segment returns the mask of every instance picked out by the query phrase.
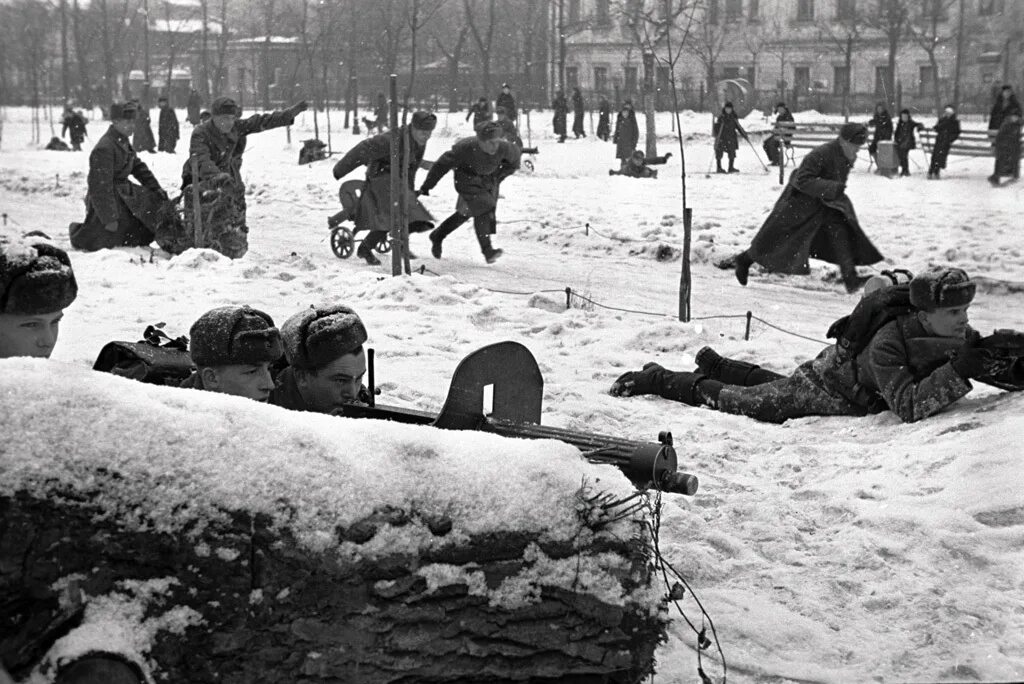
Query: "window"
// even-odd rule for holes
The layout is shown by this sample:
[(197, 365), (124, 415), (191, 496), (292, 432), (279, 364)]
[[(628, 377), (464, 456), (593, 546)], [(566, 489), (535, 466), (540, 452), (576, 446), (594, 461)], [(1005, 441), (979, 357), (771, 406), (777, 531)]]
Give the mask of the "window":
[(569, 0), (568, 4), (566, 21), (571, 24), (580, 23), (581, 5), (581, 0)]
[(707, 17), (707, 23), (714, 25), (718, 24), (718, 0), (708, 0), (706, 15)]
[(849, 68), (845, 66), (833, 66), (833, 95), (848, 95), (850, 91), (850, 72)]
[(855, 18), (856, 14), (856, 0), (837, 0), (836, 15), (836, 20), (851, 20)]
[(735, 79), (740, 77), (740, 68), (735, 66), (726, 66), (722, 68), (721, 77), (723, 79)]
[(748, 21), (752, 22), (756, 22), (760, 21), (759, 0), (749, 0), (748, 17)]
[(610, 0), (596, 0), (595, 20), (598, 25), (607, 25), (610, 21), (610, 14), (609, 10)]
[(935, 70), (930, 66), (919, 66), (919, 95), (923, 97), (927, 96), (929, 97), (935, 95), (934, 82)]
[(594, 67), (594, 87), (595, 91), (603, 93), (607, 91), (608, 76), (606, 67)]
[(796, 17), (797, 21), (814, 21), (814, 4), (813, 0), (797, 0), (797, 13)]
[(725, 4), (726, 22), (734, 22), (741, 21), (743, 16), (743, 0), (725, 0)]
[(810, 67), (806, 66), (798, 66), (794, 68), (794, 88), (801, 93), (806, 93), (810, 86)]
[(890, 74), (888, 66), (877, 66), (875, 69), (875, 96), (878, 98), (889, 99), (891, 95), (888, 91), (890, 79)]
[(978, 7), (978, 14), (984, 16), (990, 16), (996, 14), (1001, 14), (1004, 10), (1004, 0), (979, 0)]
[(637, 92), (638, 80), (638, 68), (635, 66), (626, 66), (624, 69), (624, 91), (628, 94), (633, 94)]
[(577, 66), (567, 66), (565, 69), (566, 89), (571, 89), (579, 86), (579, 71)]

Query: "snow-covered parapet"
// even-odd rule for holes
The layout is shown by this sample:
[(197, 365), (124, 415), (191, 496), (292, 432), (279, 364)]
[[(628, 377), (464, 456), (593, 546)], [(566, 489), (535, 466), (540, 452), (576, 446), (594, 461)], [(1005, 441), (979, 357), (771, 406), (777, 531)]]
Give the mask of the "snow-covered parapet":
[[(0, 466), (0, 507), (11, 524), (0, 532), (0, 555), (26, 558), (26, 572), (0, 570), (0, 591), (16, 594), (29, 585), (50, 587), (56, 599), (71, 575), (85, 598), (84, 628), (92, 615), (129, 615), (149, 627), (113, 650), (151, 669), (156, 681), (226, 680), (230, 674), (247, 681), (294, 681), (299, 675), (380, 681), (396, 671), (475, 676), (490, 667), (495, 676), (512, 673), (646, 672), (662, 628), (660, 593), (650, 582), (642, 511), (629, 511), (633, 488), (615, 467), (586, 464), (574, 447), (555, 441), (512, 440), (487, 434), (292, 412), (225, 395), (152, 386), (46, 361), (0, 360), (0, 414), (4, 428)], [(127, 581), (164, 582), (155, 608), (152, 591), (115, 614), (96, 607), (125, 606)], [(167, 628), (158, 616), (176, 615)]]

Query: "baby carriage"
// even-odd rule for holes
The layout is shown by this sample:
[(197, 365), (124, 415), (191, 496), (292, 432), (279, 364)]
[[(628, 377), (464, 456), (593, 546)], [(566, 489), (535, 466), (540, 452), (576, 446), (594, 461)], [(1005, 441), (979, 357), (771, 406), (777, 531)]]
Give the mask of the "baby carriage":
[[(346, 259), (350, 257), (355, 249), (355, 235), (358, 231), (355, 222), (358, 211), (360, 198), (365, 187), (365, 181), (359, 180), (349, 180), (341, 184), (339, 191), (339, 198), (343, 209), (328, 218), (328, 227), (331, 232), (330, 241), (332, 251), (339, 258)], [(391, 249), (390, 239), (384, 239), (376, 246), (376, 250), (381, 253), (389, 253)], [(350, 221), (353, 228), (343, 225)]]

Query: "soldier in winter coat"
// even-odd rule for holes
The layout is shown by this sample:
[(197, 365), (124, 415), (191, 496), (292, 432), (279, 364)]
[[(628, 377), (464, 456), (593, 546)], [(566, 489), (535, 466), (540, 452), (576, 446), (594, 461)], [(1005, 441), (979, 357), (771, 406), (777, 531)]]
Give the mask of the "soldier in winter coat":
[(194, 126), (200, 124), (200, 115), (202, 107), (202, 100), (200, 95), (196, 89), (192, 87), (187, 102), (187, 121)]
[(786, 187), (748, 249), (735, 257), (734, 265), (737, 281), (746, 286), (750, 266), (756, 262), (771, 271), (794, 274), (809, 273), (808, 257), (814, 257), (838, 265), (848, 292), (853, 292), (861, 285), (855, 266), (875, 263), (883, 258), (861, 229), (851, 201), (845, 193), (846, 182), (859, 148), (866, 142), (867, 130), (862, 124), (848, 123), (843, 126), (837, 139), (813, 149), (793, 172)]
[(868, 149), (870, 157), (874, 160), (879, 142), (891, 140), (893, 135), (893, 125), (891, 117), (886, 107), (885, 103), (880, 102), (876, 104), (874, 116), (867, 123), (867, 127), (874, 127), (873, 137)]
[(73, 151), (80, 151), (82, 143), (86, 136), (86, 122), (84, 116), (79, 112), (73, 111), (71, 104), (66, 105), (62, 119), (62, 126), (61, 139), (70, 131), (70, 138)]
[(574, 116), (573, 131), (575, 138), (586, 137), (584, 122), (585, 110), (585, 102), (579, 87), (573, 87), (572, 104)]
[(1008, 176), (1018, 180), (1020, 173), (1020, 147), (1022, 108), (1009, 85), (1002, 87), (999, 98), (993, 106), (988, 127), (990, 136), (994, 136), (995, 160), (994, 172), (988, 179), (994, 186), (999, 185), (1001, 177)]
[(631, 100), (626, 100), (617, 117), (613, 141), (616, 146), (616, 158), (620, 160), (623, 167), (628, 163), (637, 147), (639, 139), (639, 130)]
[[(135, 104), (130, 103), (111, 105), (111, 126), (92, 150), (89, 160), (88, 189), (86, 198), (87, 212), (84, 223), (72, 223), (70, 227), (70, 240), (73, 247), (87, 251), (124, 246), (144, 246), (152, 242), (160, 210), (167, 197), (156, 178), (136, 154), (129, 141), (129, 136), (133, 133), (137, 111)], [(133, 176), (141, 185), (131, 183), (128, 176)]]
[(872, 336), (862, 351), (853, 355), (838, 344), (830, 346), (813, 359), (804, 363), (788, 378), (746, 363), (720, 357), (707, 347), (698, 353), (698, 372), (671, 372), (655, 363), (647, 363), (643, 370), (624, 374), (612, 386), (611, 393), (618, 396), (654, 394), (680, 402), (775, 423), (810, 415), (837, 415), (860, 416), (891, 410), (904, 422), (914, 422), (936, 414), (970, 392), (972, 379), (1012, 391), (1024, 390), (1024, 358), (997, 358), (980, 344), (981, 336), (968, 325), (968, 309), (975, 293), (975, 285), (961, 269), (939, 269), (914, 278), (908, 286), (912, 311), (883, 324)]
[(494, 122), (487, 121), (476, 128), (476, 136), (458, 141), (434, 163), (419, 191), (420, 195), (427, 195), (447, 172), (454, 169), (454, 182), (459, 199), (456, 211), (431, 233), (432, 255), (441, 259), (443, 239), (472, 218), (479, 245), (487, 263), (494, 263), (503, 251), (492, 246), (491, 237), (496, 231), (496, 208), (500, 183), (520, 167), (520, 151), (518, 147), (500, 137), (500, 127)]
[(596, 134), (598, 138), (606, 142), (610, 139), (611, 134), (610, 123), (610, 104), (606, 97), (601, 96), (599, 102), (599, 114), (597, 130)]
[(136, 152), (141, 152), (156, 153), (156, 142), (154, 138), (151, 126), (151, 118), (147, 104), (142, 104), (138, 98), (132, 100), (136, 108), (136, 122), (132, 142)]
[(497, 97), (495, 104), (495, 108), (504, 108), (509, 119), (513, 122), (517, 120), (518, 115), (516, 102), (508, 84), (503, 82), (501, 92)]
[[(717, 167), (716, 173), (739, 173), (734, 164), (738, 145), (738, 135), (742, 137), (749, 142), (749, 137), (740, 124), (731, 102), (726, 102), (719, 116), (713, 125), (713, 133), (715, 137), (715, 143), (714, 147)], [(723, 154), (729, 155), (729, 170), (723, 169), (721, 163)]]
[[(239, 119), (240, 109), (232, 99), (219, 96), (211, 105), (211, 119), (195, 127), (190, 139), (190, 159), (183, 164), (182, 185), (188, 226), (184, 234), (170, 237), (160, 245), (173, 253), (179, 253), (192, 246), (190, 236), (194, 213), (191, 184), (198, 181), (203, 203), (211, 202), (211, 212), (204, 211), (203, 224), (206, 244), (200, 246), (212, 248), (231, 258), (241, 258), (248, 248), (244, 185), (240, 172), (248, 135), (292, 124), (296, 116), (307, 108), (307, 103), (302, 101), (285, 110)], [(192, 166), (193, 159), (197, 167), (198, 179), (193, 179)]]
[(940, 179), (940, 170), (946, 169), (946, 162), (951, 146), (959, 137), (961, 133), (961, 127), (954, 108), (951, 104), (945, 107), (943, 113), (932, 129), (937, 132), (932, 152), (928, 175), (929, 179)]
[(523, 153), (524, 145), (517, 127), (514, 121), (508, 117), (506, 110), (501, 105), (496, 108), (496, 118), (495, 122), (500, 128), (500, 136), (518, 147)]
[(0, 359), (18, 357), (49, 358), (57, 341), (63, 310), (77, 298), (78, 287), (68, 255), (61, 249), (43, 240), (0, 236)]
[(492, 115), (490, 102), (485, 97), (481, 96), (476, 103), (472, 105), (466, 116), (467, 122), (472, 116), (474, 129), (481, 123), (486, 121), (490, 121)]
[[(372, 265), (381, 264), (372, 250), (389, 236), (391, 207), (391, 166), (390, 133), (382, 133), (359, 143), (335, 164), (333, 171), (335, 179), (341, 179), (360, 166), (366, 166), (366, 184), (360, 198), (355, 223), (357, 231), (366, 230), (370, 231), (362, 240), (356, 254)], [(417, 111), (412, 116), (411, 123), (400, 130), (400, 155), (405, 155), (408, 149), (407, 186), (407, 200), (409, 211), (409, 232), (422, 232), (434, 227), (433, 218), (414, 195), (416, 171), (421, 168), (430, 168), (423, 161), (426, 145), (436, 125), (437, 119), (435, 115), (424, 111)]]
[(923, 125), (913, 120), (909, 109), (903, 109), (900, 113), (900, 117), (895, 130), (894, 139), (900, 166), (900, 176), (909, 176), (909, 151), (916, 148), (915, 130), (924, 130)]
[(174, 154), (177, 141), (179, 138), (179, 124), (175, 111), (169, 105), (167, 97), (159, 97), (158, 102), (159, 117), (158, 124), (158, 132), (159, 140), (157, 150)]
[(564, 143), (567, 135), (567, 122), (568, 106), (564, 92), (558, 91), (552, 105), (554, 113), (553, 120), (553, 129), (554, 133), (558, 138), (558, 143)]

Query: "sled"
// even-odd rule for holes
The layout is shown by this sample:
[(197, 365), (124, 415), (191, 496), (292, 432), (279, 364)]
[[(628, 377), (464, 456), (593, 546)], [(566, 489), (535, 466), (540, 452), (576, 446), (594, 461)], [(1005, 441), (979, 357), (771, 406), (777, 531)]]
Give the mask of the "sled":
[(373, 418), (415, 424), (431, 425), (443, 429), (484, 431), (507, 437), (560, 440), (576, 446), (588, 461), (615, 465), (638, 487), (691, 495), (698, 490), (697, 476), (678, 471), (678, 461), (670, 432), (660, 432), (657, 442), (644, 443), (607, 436), (541, 425), (543, 393), (543, 378), (535, 358), (524, 345), (510, 340), (481, 348), (465, 357), (455, 370), (444, 405), (438, 414), (375, 404), (373, 350), (368, 351), (368, 379), (367, 404), (353, 404), (346, 407), (342, 415), (357, 418)]
[[(366, 184), (364, 180), (350, 180), (341, 184), (339, 191), (339, 199), (343, 209), (328, 218), (328, 228), (330, 232), (330, 243), (332, 251), (337, 258), (348, 259), (354, 251), (356, 240), (355, 236), (358, 230), (355, 226), (356, 217), (358, 213), (359, 201)], [(375, 248), (381, 253), (389, 253), (391, 249), (391, 243), (390, 239), (380, 241)], [(345, 222), (351, 222), (353, 227), (344, 226)]]

